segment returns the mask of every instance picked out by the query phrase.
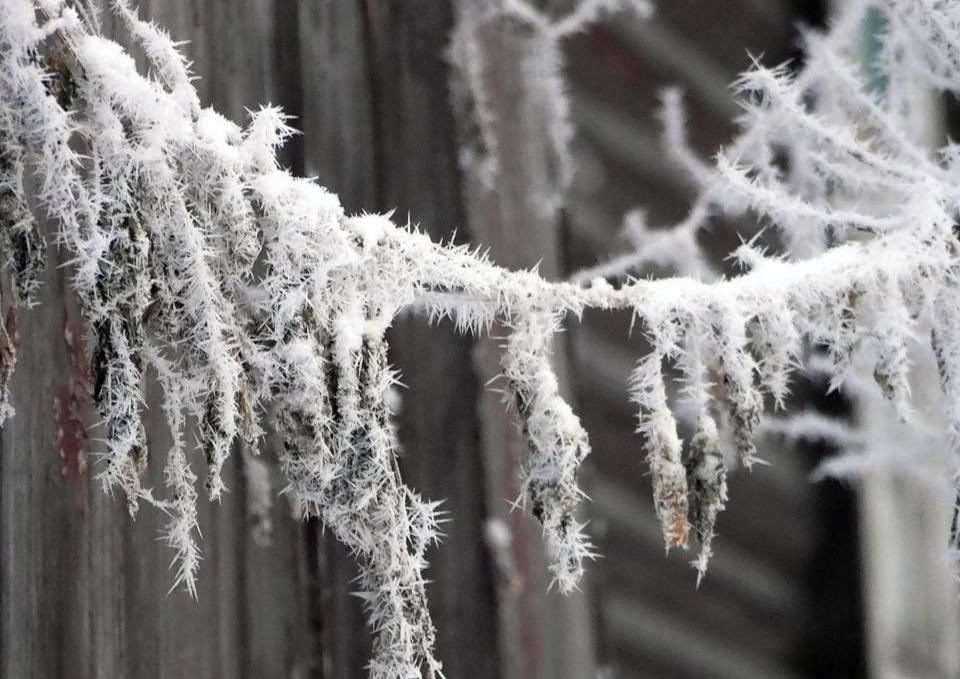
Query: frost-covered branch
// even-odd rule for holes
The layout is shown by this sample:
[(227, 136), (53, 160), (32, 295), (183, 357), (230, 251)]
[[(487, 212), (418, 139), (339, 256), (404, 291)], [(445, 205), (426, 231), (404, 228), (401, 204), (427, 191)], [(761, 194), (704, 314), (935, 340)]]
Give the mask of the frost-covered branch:
[[(817, 76), (756, 69), (740, 82), (749, 97), (743, 133), (710, 172), (692, 215), (677, 232), (629, 231), (646, 252), (634, 259), (697, 269), (696, 231), (712, 212), (757, 212), (776, 223), (794, 258), (805, 247), (807, 260), (769, 255), (749, 241), (732, 254), (748, 271), (712, 282), (686, 277), (608, 284), (599, 274), (582, 282), (548, 282), (531, 271), (508, 271), (468, 248), (439, 243), (382, 215), (346, 216), (335, 194), (279, 168), (275, 152), (291, 132), (281, 111), (263, 107), (243, 129), (198, 103), (185, 62), (163, 31), (144, 23), (120, 0), (112, 5), (151, 63), (144, 75), (121, 47), (96, 33), (97, 20), (54, 1), (9, 0), (0, 31), (0, 239), (16, 301), (30, 303), (45, 256), (39, 221), (52, 219), (71, 258), (72, 284), (92, 333), (93, 397), (106, 432), (101, 481), (125, 492), (132, 512), (142, 500), (171, 514), (166, 538), (176, 552), (177, 580), (193, 592), (199, 558), (195, 480), (184, 439), (186, 421), (195, 420), (211, 498), (224, 492), (220, 471), (238, 437), (255, 446), (267, 411), (283, 445), (279, 456), (287, 488), (305, 515), (319, 517), (356, 556), (371, 629), (375, 632), (373, 677), (439, 675), (425, 586), (426, 550), (438, 539), (436, 502), (422, 499), (400, 476), (387, 392), (396, 379), (387, 362), (386, 332), (401, 309), (420, 309), (431, 319), (450, 318), (461, 331), (507, 328), (503, 369), (529, 448), (523, 467), (526, 505), (542, 523), (554, 578), (563, 592), (574, 588), (592, 549), (577, 518), (577, 470), (590, 451), (586, 433), (561, 394), (549, 360), (551, 341), (562, 320), (591, 308), (632, 312), (651, 346), (632, 375), (631, 390), (653, 479), (655, 505), (667, 546), (686, 546), (691, 526), (702, 548), (696, 566), (703, 575), (711, 553), (714, 525), (727, 497), (725, 459), (738, 457), (747, 468), (755, 462), (754, 438), (766, 399), (782, 405), (805, 341), (825, 347), (831, 374), (840, 383), (857, 357), (870, 356), (872, 376), (903, 417), (911, 417), (910, 348), (932, 328), (954, 445), (960, 428), (956, 213), (958, 208), (955, 151), (929, 161), (878, 99), (830, 92), (828, 72), (851, 78), (831, 37), (818, 43)], [(167, 498), (140, 484), (148, 459), (141, 413), (147, 364), (164, 390), (163, 408), (174, 439), (166, 458)], [(618, 2), (583, 2), (566, 19), (547, 19), (526, 3), (515, 0), (498, 9), (555, 41)], [(667, 364), (678, 368), (695, 418), (694, 436), (685, 451), (669, 401)], [(556, 107), (555, 64), (546, 120), (564, 147), (566, 114)], [(838, 114), (820, 115), (806, 103), (814, 95), (844, 97)], [(725, 453), (719, 429), (730, 427), (736, 455)], [(862, 115), (872, 133), (863, 137), (853, 119)], [(3, 345), (4, 384), (13, 366)], [(679, 125), (680, 111), (670, 109), (668, 127)]]

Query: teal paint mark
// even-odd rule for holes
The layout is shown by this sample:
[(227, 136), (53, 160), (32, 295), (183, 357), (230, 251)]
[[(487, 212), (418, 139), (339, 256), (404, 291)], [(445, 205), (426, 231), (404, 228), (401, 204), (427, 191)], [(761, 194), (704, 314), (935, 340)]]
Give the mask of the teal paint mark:
[(888, 21), (882, 12), (874, 7), (870, 7), (864, 17), (862, 28), (863, 60), (861, 65), (867, 92), (882, 94), (886, 92), (888, 87), (888, 77), (882, 63), (883, 37), (888, 25)]

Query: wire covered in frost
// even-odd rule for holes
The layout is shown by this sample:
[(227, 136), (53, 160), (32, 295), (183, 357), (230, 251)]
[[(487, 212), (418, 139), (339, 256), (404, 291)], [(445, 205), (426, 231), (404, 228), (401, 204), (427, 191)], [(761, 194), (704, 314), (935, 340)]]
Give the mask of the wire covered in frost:
[[(929, 161), (879, 100), (827, 84), (853, 75), (838, 67), (843, 31), (819, 41), (810, 63), (822, 65), (794, 76), (758, 68), (740, 80), (749, 102), (741, 135), (712, 174), (692, 224), (714, 211), (755, 211), (775, 222), (786, 242), (814, 256), (796, 259), (767, 254), (751, 242), (734, 252), (746, 273), (709, 282), (688, 277), (627, 281), (617, 288), (598, 276), (579, 283), (545, 281), (532, 271), (506, 271), (466, 247), (440, 243), (383, 215), (346, 216), (335, 194), (279, 168), (275, 152), (291, 132), (281, 111), (263, 107), (244, 129), (199, 104), (185, 62), (167, 36), (117, 0), (112, 5), (151, 63), (145, 75), (119, 45), (100, 36), (91, 12), (78, 13), (56, 0), (7, 0), (0, 28), (0, 236), (15, 302), (29, 305), (46, 255), (38, 223), (51, 218), (71, 259), (71, 281), (90, 329), (92, 394), (106, 433), (100, 477), (107, 489), (121, 488), (133, 512), (142, 501), (170, 514), (166, 537), (176, 554), (176, 581), (193, 593), (199, 560), (195, 481), (184, 426), (195, 420), (211, 499), (225, 491), (220, 472), (238, 437), (256, 447), (265, 411), (282, 444), (279, 456), (287, 490), (306, 516), (317, 516), (356, 557), (374, 645), (370, 674), (377, 678), (440, 675), (426, 596), (426, 551), (438, 539), (436, 502), (423, 499), (401, 479), (387, 393), (396, 378), (387, 361), (386, 333), (397, 313), (410, 307), (474, 333), (496, 324), (508, 330), (502, 367), (530, 450), (523, 466), (526, 505), (542, 523), (554, 578), (561, 591), (574, 589), (592, 549), (576, 516), (578, 469), (590, 450), (585, 431), (560, 393), (549, 359), (551, 341), (564, 318), (590, 308), (631, 311), (652, 347), (632, 375), (631, 391), (652, 476), (656, 509), (668, 547), (687, 545), (691, 527), (702, 548), (696, 566), (703, 575), (711, 552), (714, 526), (727, 497), (725, 459), (738, 456), (749, 467), (765, 398), (782, 404), (805, 340), (826, 347), (831, 373), (840, 381), (867, 346), (875, 379), (906, 417), (910, 410), (908, 343), (932, 330), (955, 448), (960, 426), (956, 216), (958, 209), (955, 151)], [(166, 495), (140, 484), (148, 458), (141, 415), (145, 380), (151, 373), (163, 389), (163, 408), (174, 439), (165, 461)], [(678, 367), (696, 416), (693, 438), (685, 451), (668, 398), (665, 365)], [(586, 2), (567, 21), (551, 19), (543, 29), (560, 38), (615, 2)], [(7, 323), (0, 347), (4, 386), (11, 370), (16, 325)], [(820, 117), (808, 102), (811, 93), (842, 102), (839, 115)], [(938, 25), (950, 8), (920, 1), (909, 6)], [(934, 45), (929, 72), (942, 77), (949, 51)], [(727, 455), (717, 430), (727, 422), (738, 455)], [(872, 135), (856, 135), (852, 114), (864, 115)], [(774, 160), (784, 147), (798, 161), (785, 168)], [(533, 11), (524, 3), (510, 2), (514, 16)]]

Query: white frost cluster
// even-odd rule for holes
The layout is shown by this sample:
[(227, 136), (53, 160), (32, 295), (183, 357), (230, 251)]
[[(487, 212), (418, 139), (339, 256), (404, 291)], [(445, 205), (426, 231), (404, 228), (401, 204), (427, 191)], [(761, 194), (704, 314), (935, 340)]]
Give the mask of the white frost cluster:
[[(826, 36), (809, 36), (810, 59), (800, 75), (757, 67), (739, 81), (747, 97), (742, 134), (713, 168), (686, 162), (703, 190), (681, 240), (689, 251), (679, 259), (696, 268), (695, 227), (715, 212), (755, 211), (776, 225), (791, 257), (769, 255), (750, 242), (733, 253), (748, 271), (733, 279), (628, 280), (617, 288), (598, 275), (585, 282), (546, 282), (534, 272), (503, 270), (466, 248), (436, 242), (381, 215), (346, 216), (336, 196), (311, 181), (293, 177), (278, 166), (274, 153), (291, 132), (281, 111), (264, 107), (242, 129), (199, 103), (185, 62), (164, 32), (137, 19), (122, 0), (111, 4), (150, 62), (147, 75), (119, 45), (100, 36), (93, 17), (52, 0), (5, 0), (0, 25), (0, 240), (16, 302), (30, 304), (46, 250), (36, 221), (51, 218), (72, 258), (72, 283), (90, 327), (92, 388), (107, 440), (100, 475), (105, 487), (124, 490), (132, 513), (143, 500), (171, 514), (166, 538), (176, 552), (177, 581), (193, 591), (199, 559), (195, 481), (184, 429), (195, 420), (211, 499), (224, 492), (220, 470), (239, 437), (255, 450), (266, 411), (282, 441), (281, 464), (288, 490), (305, 515), (318, 516), (355, 555), (374, 640), (372, 677), (439, 676), (425, 589), (426, 550), (438, 539), (436, 503), (423, 499), (401, 479), (387, 395), (396, 378), (387, 361), (386, 332), (400, 310), (413, 307), (474, 333), (497, 323), (508, 329), (502, 365), (530, 451), (523, 465), (526, 505), (542, 523), (556, 583), (563, 592), (574, 588), (592, 549), (576, 517), (578, 469), (590, 450), (586, 434), (561, 392), (548, 355), (561, 320), (589, 308), (630, 310), (652, 346), (634, 372), (631, 389), (653, 478), (655, 504), (667, 546), (685, 546), (691, 529), (701, 545), (700, 575), (710, 556), (714, 524), (727, 496), (723, 428), (745, 467), (755, 463), (754, 438), (766, 401), (782, 404), (805, 341), (824, 346), (833, 378), (840, 380), (866, 355), (876, 380), (904, 418), (911, 414), (910, 351), (923, 342), (938, 358), (953, 449), (960, 445), (960, 339), (956, 220), (960, 195), (960, 154), (951, 146), (927, 154), (901, 122), (910, 98), (880, 99), (864, 92), (844, 53), (856, 34), (849, 19)], [(891, 71), (960, 91), (953, 34), (960, 8), (931, 0), (888, 0)], [(166, 498), (140, 485), (148, 454), (140, 412), (147, 374), (160, 383), (174, 446), (166, 454)], [(503, 6), (555, 41), (618, 2), (582, 2), (569, 18), (548, 20), (517, 0)], [(667, 396), (664, 363), (678, 368), (696, 426), (685, 450)], [(682, 140), (677, 99), (668, 94), (665, 111), (675, 140)], [(10, 373), (14, 331), (0, 345), (4, 384)], [(549, 116), (546, 124), (567, 127), (565, 115)], [(635, 227), (638, 244), (654, 232)]]
[(582, 533), (584, 525), (576, 520), (575, 512), (582, 495), (577, 485), (577, 475), (580, 465), (591, 451), (587, 434), (569, 405), (560, 397), (558, 380), (549, 363), (549, 343), (560, 326), (560, 318), (554, 314), (534, 312), (515, 321), (508, 339), (502, 361), (510, 392), (522, 421), (523, 432), (531, 451), (524, 466), (524, 493), (529, 500), (531, 513), (541, 522), (554, 580), (561, 592), (568, 593), (575, 588), (583, 573), (583, 560), (592, 556), (589, 543)]

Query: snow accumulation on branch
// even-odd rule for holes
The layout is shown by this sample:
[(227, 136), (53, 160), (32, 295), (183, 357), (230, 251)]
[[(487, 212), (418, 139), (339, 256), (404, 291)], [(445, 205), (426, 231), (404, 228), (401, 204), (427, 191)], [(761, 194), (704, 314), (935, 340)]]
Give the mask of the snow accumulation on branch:
[[(556, 586), (565, 593), (575, 588), (591, 548), (576, 517), (578, 468), (590, 451), (587, 435), (560, 392), (549, 358), (550, 341), (563, 318), (588, 308), (629, 310), (653, 347), (638, 363), (630, 386), (653, 479), (655, 504), (667, 546), (686, 546), (691, 528), (702, 549), (696, 565), (702, 576), (710, 555), (714, 523), (728, 492), (720, 426), (728, 426), (743, 466), (757, 461), (753, 440), (766, 400), (782, 405), (805, 342), (824, 346), (834, 380), (842, 382), (856, 353), (869, 351), (876, 380), (904, 417), (910, 417), (909, 348), (931, 345), (939, 363), (952, 446), (960, 445), (960, 308), (956, 231), (960, 154), (950, 145), (930, 154), (911, 138), (906, 81), (959, 90), (960, 7), (932, 0), (885, 0), (876, 4), (889, 18), (886, 38), (890, 97), (868, 93), (847, 56), (860, 17), (854, 11), (826, 35), (808, 35), (809, 59), (798, 75), (757, 66), (738, 81), (745, 96), (743, 132), (711, 168), (684, 149), (679, 99), (666, 96), (667, 133), (703, 191), (677, 241), (686, 244), (676, 268), (711, 278), (695, 244), (696, 229), (712, 214), (751, 211), (775, 224), (790, 256), (771, 256), (749, 241), (733, 253), (746, 273), (708, 283), (691, 276), (608, 284), (617, 266), (573, 282), (549, 282), (530, 271), (506, 271), (467, 248), (439, 243), (382, 215), (347, 216), (334, 193), (280, 169), (274, 152), (292, 132), (279, 109), (261, 108), (243, 129), (198, 102), (185, 59), (162, 29), (140, 20), (123, 0), (111, 5), (150, 63), (146, 74), (118, 44), (100, 36), (95, 15), (54, 0), (4, 0), (0, 32), (0, 243), (11, 277), (5, 287), (18, 307), (33, 305), (46, 249), (39, 220), (52, 219), (72, 260), (72, 284), (91, 330), (92, 391), (107, 438), (99, 477), (107, 489), (122, 488), (132, 514), (143, 501), (170, 513), (167, 540), (176, 552), (177, 580), (193, 592), (199, 559), (195, 480), (183, 434), (186, 419), (195, 419), (207, 466), (206, 490), (215, 500), (224, 490), (220, 471), (238, 437), (256, 447), (262, 412), (273, 412), (288, 489), (306, 515), (319, 517), (354, 554), (361, 567), (361, 587), (375, 639), (373, 677), (415, 677), (440, 674), (425, 593), (426, 550), (438, 537), (435, 503), (423, 499), (401, 479), (386, 393), (396, 379), (387, 361), (386, 333), (398, 311), (412, 307), (474, 333), (498, 323), (508, 329), (502, 365), (530, 450), (523, 468), (526, 503), (542, 524)], [(161, 384), (173, 443), (166, 456), (166, 497), (140, 485), (148, 454), (140, 410), (148, 372)], [(548, 21), (523, 0), (511, 0), (502, 9), (557, 41), (618, 1), (584, 2), (567, 18)], [(694, 436), (685, 450), (666, 393), (664, 362), (679, 368), (695, 419)], [(632, 233), (639, 252), (625, 266), (657, 257), (640, 251), (659, 233), (639, 225)], [(15, 353), (6, 350), (1, 373), (5, 392)], [(557, 111), (550, 123), (564, 140), (567, 114)], [(555, 45), (542, 58), (558, 59)]]

